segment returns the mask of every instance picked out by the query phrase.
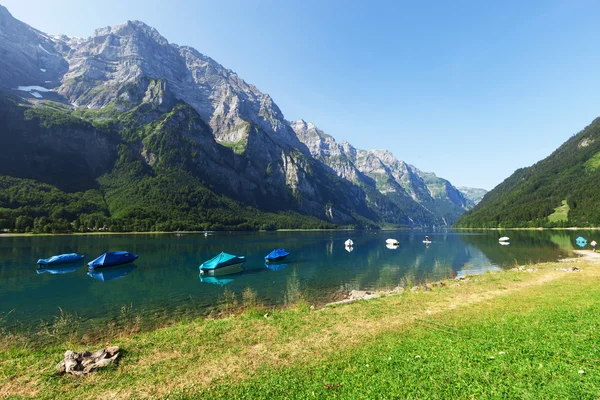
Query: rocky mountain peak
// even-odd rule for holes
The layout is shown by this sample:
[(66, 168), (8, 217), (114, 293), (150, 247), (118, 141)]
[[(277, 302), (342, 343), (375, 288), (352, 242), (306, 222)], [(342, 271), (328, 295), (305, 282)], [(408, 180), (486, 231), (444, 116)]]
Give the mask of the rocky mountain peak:
[(0, 4), (0, 23), (2, 22), (2, 18), (8, 18), (6, 17), (12, 18), (14, 18), (13, 17), (8, 10), (8, 9)]
[(106, 36), (111, 34), (122, 37), (133, 36), (144, 36), (150, 38), (158, 43), (162, 45), (168, 45), (168, 40), (161, 35), (156, 29), (140, 21), (135, 20), (133, 21), (128, 21), (122, 24), (117, 25), (113, 27), (109, 26), (100, 29), (96, 29), (94, 33), (94, 37), (99, 37)]

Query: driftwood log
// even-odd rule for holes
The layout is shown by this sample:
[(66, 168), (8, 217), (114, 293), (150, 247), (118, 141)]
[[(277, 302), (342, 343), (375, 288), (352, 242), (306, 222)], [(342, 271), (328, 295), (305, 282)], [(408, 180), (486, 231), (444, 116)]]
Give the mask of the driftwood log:
[(85, 352), (79, 353), (69, 350), (65, 352), (63, 361), (59, 362), (56, 367), (57, 372), (61, 374), (67, 373), (79, 376), (89, 373), (97, 369), (105, 367), (112, 363), (116, 363), (116, 362), (120, 355), (118, 346), (112, 346), (92, 352)]

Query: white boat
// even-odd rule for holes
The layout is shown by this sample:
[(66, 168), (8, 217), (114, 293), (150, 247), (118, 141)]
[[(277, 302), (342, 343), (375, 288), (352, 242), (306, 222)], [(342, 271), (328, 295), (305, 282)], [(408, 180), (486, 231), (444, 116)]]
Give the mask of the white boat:
[(396, 244), (392, 244), (386, 243), (386, 247), (389, 249), (394, 250), (398, 248), (399, 246)]
[(386, 244), (397, 245), (399, 245), (399, 241), (395, 239), (390, 238), (386, 240)]
[(423, 240), (423, 243), (427, 244), (431, 244), (433, 242), (428, 240)]
[(353, 251), (353, 246), (345, 246), (345, 250), (350, 253), (351, 252)]
[(345, 247), (353, 247), (354, 243), (351, 239), (349, 239), (345, 241)]
[(498, 240), (501, 242), (510, 240), (509, 239), (509, 237), (503, 236), (505, 237), (500, 237)]
[(498, 243), (501, 245), (509, 245), (510, 243), (506, 241), (502, 241)]

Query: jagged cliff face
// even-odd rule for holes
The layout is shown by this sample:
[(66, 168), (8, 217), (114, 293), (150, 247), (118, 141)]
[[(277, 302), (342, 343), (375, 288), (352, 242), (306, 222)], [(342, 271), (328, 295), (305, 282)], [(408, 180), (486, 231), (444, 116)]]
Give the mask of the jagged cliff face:
[(461, 213), (473, 207), (473, 202), (465, 198), (463, 194), (446, 180), (439, 178), (434, 174), (423, 172), (412, 166), (395, 158), (392, 153), (386, 150), (364, 150), (356, 149), (346, 142), (337, 143), (334, 138), (326, 134), (311, 123), (301, 120), (290, 123), (298, 137), (307, 147), (313, 157), (323, 162), (339, 176), (356, 184), (360, 183), (372, 187), (396, 202), (404, 205), (408, 202), (415, 202), (411, 207), (423, 208), (425, 212), (435, 215), (436, 223), (444, 225), (451, 225)]
[[(43, 100), (53, 100), (69, 105), (73, 111), (101, 119), (112, 118), (129, 113), (139, 126), (154, 133), (145, 137), (129, 138), (129, 145), (150, 168), (158, 169), (170, 163), (184, 163), (171, 155), (178, 154), (185, 162), (185, 167), (218, 192), (262, 209), (275, 210), (292, 209), (340, 224), (353, 223), (359, 218), (378, 223), (393, 223), (411, 226), (448, 224), (453, 217), (439, 212), (436, 202), (445, 201), (461, 209), (467, 208), (461, 195), (448, 182), (431, 175), (424, 175), (415, 168), (395, 159), (389, 152), (356, 150), (347, 142), (338, 143), (313, 125), (302, 121), (288, 123), (272, 98), (208, 57), (189, 47), (171, 44), (154, 29), (141, 22), (135, 21), (96, 30), (92, 37), (85, 39), (46, 35), (13, 18), (5, 8), (0, 5), (0, 88), (9, 88), (39, 107)], [(169, 135), (169, 152), (163, 149)], [(110, 116), (104, 110), (115, 110)], [(181, 151), (172, 150), (179, 145)]]

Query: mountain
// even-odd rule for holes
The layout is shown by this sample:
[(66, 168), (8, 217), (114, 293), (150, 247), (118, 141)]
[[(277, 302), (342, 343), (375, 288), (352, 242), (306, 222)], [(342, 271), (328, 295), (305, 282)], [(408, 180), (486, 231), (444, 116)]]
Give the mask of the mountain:
[(299, 120), (290, 123), (299, 138), (308, 148), (312, 156), (330, 168), (336, 175), (361, 187), (380, 203), (382, 196), (400, 208), (410, 218), (418, 215), (433, 220), (438, 225), (451, 225), (460, 215), (475, 205), (447, 181), (432, 173), (422, 172), (415, 167), (397, 159), (388, 150), (358, 150), (345, 141), (337, 143), (334, 138), (319, 129), (312, 123)]
[[(153, 28), (137, 20), (98, 30), (88, 39), (49, 36), (13, 18), (5, 7), (0, 6), (0, 77), (1, 123), (7, 128), (0, 133), (5, 152), (0, 157), (0, 174), (6, 177), (4, 190), (10, 191), (21, 182), (35, 188), (37, 195), (47, 190), (76, 203), (87, 194), (95, 200), (91, 220), (76, 204), (63, 213), (58, 202), (51, 201), (53, 208), (32, 205), (33, 198), (1, 202), (3, 225), (15, 225), (16, 215), (26, 214), (34, 221), (44, 216), (49, 224), (64, 220), (78, 224), (95, 219), (122, 230), (237, 228), (355, 225), (360, 226), (425, 226), (448, 225), (470, 205), (449, 182), (409, 167), (418, 184), (409, 179), (404, 187), (392, 177), (399, 161), (390, 156), (356, 150), (346, 173), (341, 173), (324, 158), (315, 154), (271, 98), (210, 58), (189, 47), (171, 44)], [(379, 162), (392, 175), (384, 177), (375, 164)], [(395, 181), (381, 184), (376, 181), (389, 178)]]
[(479, 203), (488, 191), (484, 189), (479, 188), (463, 187), (457, 187), (457, 188), (464, 196), (466, 198), (471, 201), (475, 205)]
[(548, 157), (530, 167), (520, 169), (486, 195), (480, 203), (472, 210), (459, 218), (456, 225), (461, 227), (575, 227), (600, 226), (600, 191), (598, 183), (600, 179), (600, 117), (583, 130), (569, 139)]

